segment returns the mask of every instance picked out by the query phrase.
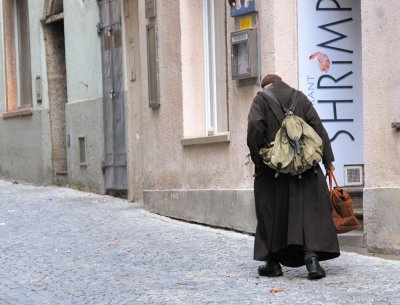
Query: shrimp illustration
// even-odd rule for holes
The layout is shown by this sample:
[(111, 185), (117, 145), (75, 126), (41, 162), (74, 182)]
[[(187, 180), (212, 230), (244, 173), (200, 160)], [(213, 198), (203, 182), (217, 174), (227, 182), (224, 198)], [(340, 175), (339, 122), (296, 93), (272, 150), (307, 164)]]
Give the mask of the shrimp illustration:
[(228, 2), (231, 7), (235, 7), (236, 5), (236, 1), (234, 0), (228, 0)]
[(317, 57), (320, 66), (320, 70), (323, 72), (328, 72), (330, 65), (330, 61), (329, 57), (325, 54), (320, 52), (317, 52), (313, 54), (309, 57), (309, 60), (312, 60)]

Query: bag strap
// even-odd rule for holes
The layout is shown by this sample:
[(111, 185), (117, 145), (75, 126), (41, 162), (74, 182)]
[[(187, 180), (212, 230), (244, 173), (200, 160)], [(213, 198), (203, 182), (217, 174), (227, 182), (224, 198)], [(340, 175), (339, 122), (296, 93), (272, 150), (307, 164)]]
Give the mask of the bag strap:
[[(287, 114), (294, 113), (294, 111), (298, 103), (297, 96), (297, 90), (293, 89), (290, 97), (291, 103), (289, 109), (284, 106), (273, 92), (267, 89), (263, 89), (265, 90), (259, 91), (260, 95), (264, 97), (267, 101), (270, 100), (266, 97), (270, 97), (276, 104), (280, 106), (280, 107), (283, 111), (286, 117)], [(276, 112), (278, 111), (271, 106), (270, 108), (271, 108), (275, 116), (278, 120), (281, 124), (282, 122), (284, 117), (279, 113)]]
[(339, 186), (335, 176), (334, 176), (333, 172), (329, 171), (328, 175), (329, 179), (329, 189), (331, 193), (333, 189), (332, 186), (332, 179), (335, 182), (336, 188), (339, 188)]
[(297, 90), (293, 90), (292, 94), (291, 95), (291, 101), (292, 101), (290, 106), (289, 109), (293, 114), (294, 112), (294, 111), (298, 103), (297, 94)]
[(287, 108), (283, 106), (283, 105), (273, 92), (269, 90), (265, 89), (262, 91), (260, 91), (261, 94), (265, 96), (266, 95), (270, 97), (273, 101), (281, 107), (285, 114), (289, 112), (290, 110)]
[[(267, 101), (269, 101), (268, 97), (269, 97), (284, 111), (282, 108), (282, 106), (278, 100), (275, 95), (273, 95), (270, 91), (267, 93), (266, 91), (259, 91), (258, 93)], [(278, 110), (272, 105), (270, 105), (270, 107), (275, 116), (279, 122), (281, 125), (282, 123), (284, 118), (284, 114), (278, 112)], [(271, 93), (271, 94), (272, 95), (268, 94), (269, 93)]]
[(291, 94), (290, 97), (291, 103), (289, 107), (289, 108), (284, 107), (283, 105), (277, 97), (273, 92), (267, 89), (265, 89), (261, 92), (263, 92), (270, 97), (279, 105), (280, 105), (286, 115), (289, 111), (293, 113), (298, 103), (297, 94), (297, 90), (295, 90), (293, 89)]

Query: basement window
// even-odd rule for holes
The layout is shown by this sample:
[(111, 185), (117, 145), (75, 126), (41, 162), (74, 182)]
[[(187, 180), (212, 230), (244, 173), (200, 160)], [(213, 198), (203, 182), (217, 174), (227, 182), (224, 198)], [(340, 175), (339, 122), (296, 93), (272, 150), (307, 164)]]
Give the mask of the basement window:
[(28, 113), (26, 110), (32, 108), (32, 90), (30, 42), (29, 11), (28, 5), (29, 1), (23, 0), (3, 0), (3, 18), (4, 36), (5, 58), (6, 99), (7, 103), (6, 108), (8, 112)]
[(81, 166), (85, 166), (87, 165), (86, 160), (86, 138), (84, 137), (80, 137), (78, 138), (79, 144), (79, 154), (80, 164)]
[(148, 70), (148, 81), (149, 107), (153, 108), (157, 108), (160, 106), (159, 93), (158, 65), (157, 43), (157, 39), (156, 24), (149, 24), (146, 26), (147, 38), (147, 56), (148, 60), (147, 64)]

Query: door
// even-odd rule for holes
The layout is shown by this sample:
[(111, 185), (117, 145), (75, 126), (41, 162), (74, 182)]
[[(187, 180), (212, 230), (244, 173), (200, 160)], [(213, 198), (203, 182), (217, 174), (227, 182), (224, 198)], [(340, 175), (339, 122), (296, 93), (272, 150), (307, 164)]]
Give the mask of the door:
[(119, 0), (100, 0), (100, 31), (102, 43), (103, 95), (104, 122), (105, 142), (105, 162), (104, 166), (105, 182), (105, 187), (107, 191), (118, 190), (127, 190), (127, 165), (126, 148), (125, 125), (124, 91), (123, 68), (122, 34), (121, 29), (121, 6)]

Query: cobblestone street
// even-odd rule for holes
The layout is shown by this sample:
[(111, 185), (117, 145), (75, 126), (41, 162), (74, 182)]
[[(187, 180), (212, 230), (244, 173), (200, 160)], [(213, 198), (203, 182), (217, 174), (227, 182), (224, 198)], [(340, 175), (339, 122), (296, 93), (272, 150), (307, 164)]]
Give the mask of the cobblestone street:
[[(277, 278), (260, 278), (257, 274), (258, 263), (252, 260), (253, 237), (237, 233), (190, 224), (148, 213), (139, 205), (115, 198), (80, 192), (66, 188), (40, 187), (0, 181), (0, 305), (89, 304), (295, 304), (376, 304), (400, 304), (400, 261), (388, 260), (345, 252), (337, 259), (320, 263), (327, 270), (327, 278), (317, 281), (308, 281), (305, 266), (297, 269), (284, 268), (284, 276)], [(272, 288), (283, 291), (271, 292)]]

